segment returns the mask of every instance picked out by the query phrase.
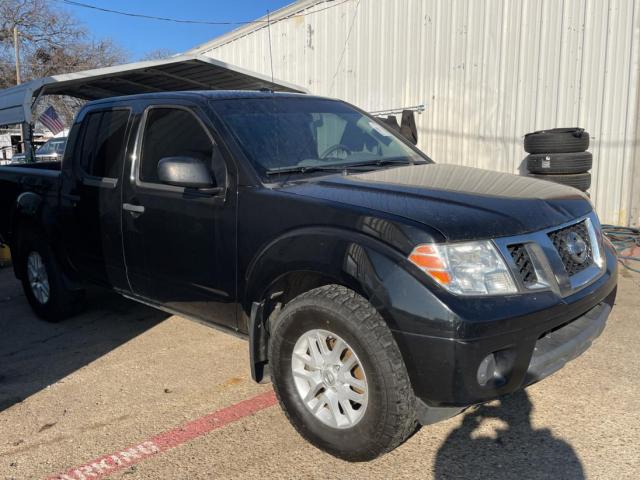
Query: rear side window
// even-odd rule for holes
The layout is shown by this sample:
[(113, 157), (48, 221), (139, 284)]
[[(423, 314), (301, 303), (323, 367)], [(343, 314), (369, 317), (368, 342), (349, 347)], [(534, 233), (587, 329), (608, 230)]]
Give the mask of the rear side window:
[(80, 150), (79, 162), (83, 171), (90, 176), (105, 178), (119, 178), (125, 146), (125, 135), (129, 114), (129, 110), (106, 110), (108, 111), (93, 112), (88, 114), (83, 121), (82, 146)]
[(151, 183), (159, 183), (157, 172), (158, 163), (163, 158), (167, 157), (184, 156), (198, 159), (209, 165), (213, 172), (213, 160), (218, 161), (218, 150), (198, 119), (189, 111), (182, 109), (167, 107), (154, 107), (148, 111), (144, 129), (141, 156), (141, 164), (139, 172), (139, 178), (142, 182)]
[(103, 112), (93, 112), (95, 113), (90, 113), (84, 118), (81, 129), (81, 144), (80, 153), (78, 157), (79, 164), (85, 173), (92, 174), (92, 168), (96, 138), (97, 139)]

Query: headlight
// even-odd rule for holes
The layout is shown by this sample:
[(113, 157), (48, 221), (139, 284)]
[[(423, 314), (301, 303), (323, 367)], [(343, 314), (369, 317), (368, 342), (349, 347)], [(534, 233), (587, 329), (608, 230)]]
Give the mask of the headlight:
[(453, 293), (463, 295), (494, 295), (516, 293), (517, 288), (505, 263), (493, 244), (489, 241), (482, 241), (454, 244), (427, 244), (417, 246), (409, 256), (409, 260), (442, 286)]

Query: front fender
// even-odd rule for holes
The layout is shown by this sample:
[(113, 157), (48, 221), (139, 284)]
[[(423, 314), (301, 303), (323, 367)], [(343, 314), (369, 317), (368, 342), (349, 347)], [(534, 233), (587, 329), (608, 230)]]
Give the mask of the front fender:
[[(295, 281), (304, 281), (305, 273), (314, 278), (322, 277), (327, 282), (345, 285), (367, 298), (385, 320), (392, 331), (418, 332), (422, 334), (452, 332), (454, 328), (450, 310), (431, 291), (430, 281), (407, 260), (404, 252), (399, 251), (379, 240), (359, 232), (323, 227), (314, 227), (296, 231), (282, 236), (258, 253), (247, 274), (245, 310), (251, 312), (247, 326), (250, 342), (252, 377), (261, 382), (268, 373), (267, 342), (267, 333), (263, 325), (270, 310), (264, 308), (274, 294), (278, 295), (280, 289), (293, 284), (281, 280), (296, 274)], [(416, 369), (413, 359), (401, 348), (411, 375)]]
[(350, 244), (373, 243), (371, 239), (359, 233), (330, 227), (309, 227), (288, 232), (277, 238), (271, 242), (255, 255), (247, 270), (245, 279), (246, 285), (245, 292), (245, 305), (249, 305), (253, 301), (264, 298), (274, 284), (278, 283), (281, 278), (294, 272), (312, 272), (329, 277), (334, 281), (341, 282), (346, 281), (348, 276), (344, 261)]
[(382, 315), (392, 329), (428, 334), (432, 331), (442, 334), (444, 325), (451, 326), (449, 309), (431, 292), (432, 282), (418, 271), (406, 258), (407, 253), (396, 249), (378, 239), (360, 232), (329, 227), (311, 227), (290, 232), (278, 238), (257, 254), (246, 274), (246, 295), (244, 299), (245, 311), (250, 311), (253, 302), (261, 302), (274, 292), (274, 285), (278, 285), (279, 280), (294, 272), (307, 272), (325, 277), (333, 282), (347, 286), (367, 298)]

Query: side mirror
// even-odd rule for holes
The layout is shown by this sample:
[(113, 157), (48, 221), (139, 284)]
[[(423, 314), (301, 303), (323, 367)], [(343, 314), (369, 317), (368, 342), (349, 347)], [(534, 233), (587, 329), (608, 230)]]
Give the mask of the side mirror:
[(201, 189), (202, 188), (210, 188), (215, 187), (215, 183), (212, 178), (209, 168), (199, 159), (188, 157), (177, 156), (175, 157), (166, 157), (161, 159), (158, 164), (157, 170), (158, 178), (161, 182), (166, 184), (180, 187)]

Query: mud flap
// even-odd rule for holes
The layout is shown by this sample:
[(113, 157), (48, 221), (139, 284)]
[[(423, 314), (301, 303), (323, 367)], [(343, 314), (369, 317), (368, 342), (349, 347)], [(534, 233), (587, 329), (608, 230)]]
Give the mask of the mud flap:
[(263, 317), (264, 303), (253, 302), (248, 326), (249, 340), (250, 362), (252, 379), (258, 383), (268, 383), (271, 381), (268, 361), (268, 334), (265, 327)]

